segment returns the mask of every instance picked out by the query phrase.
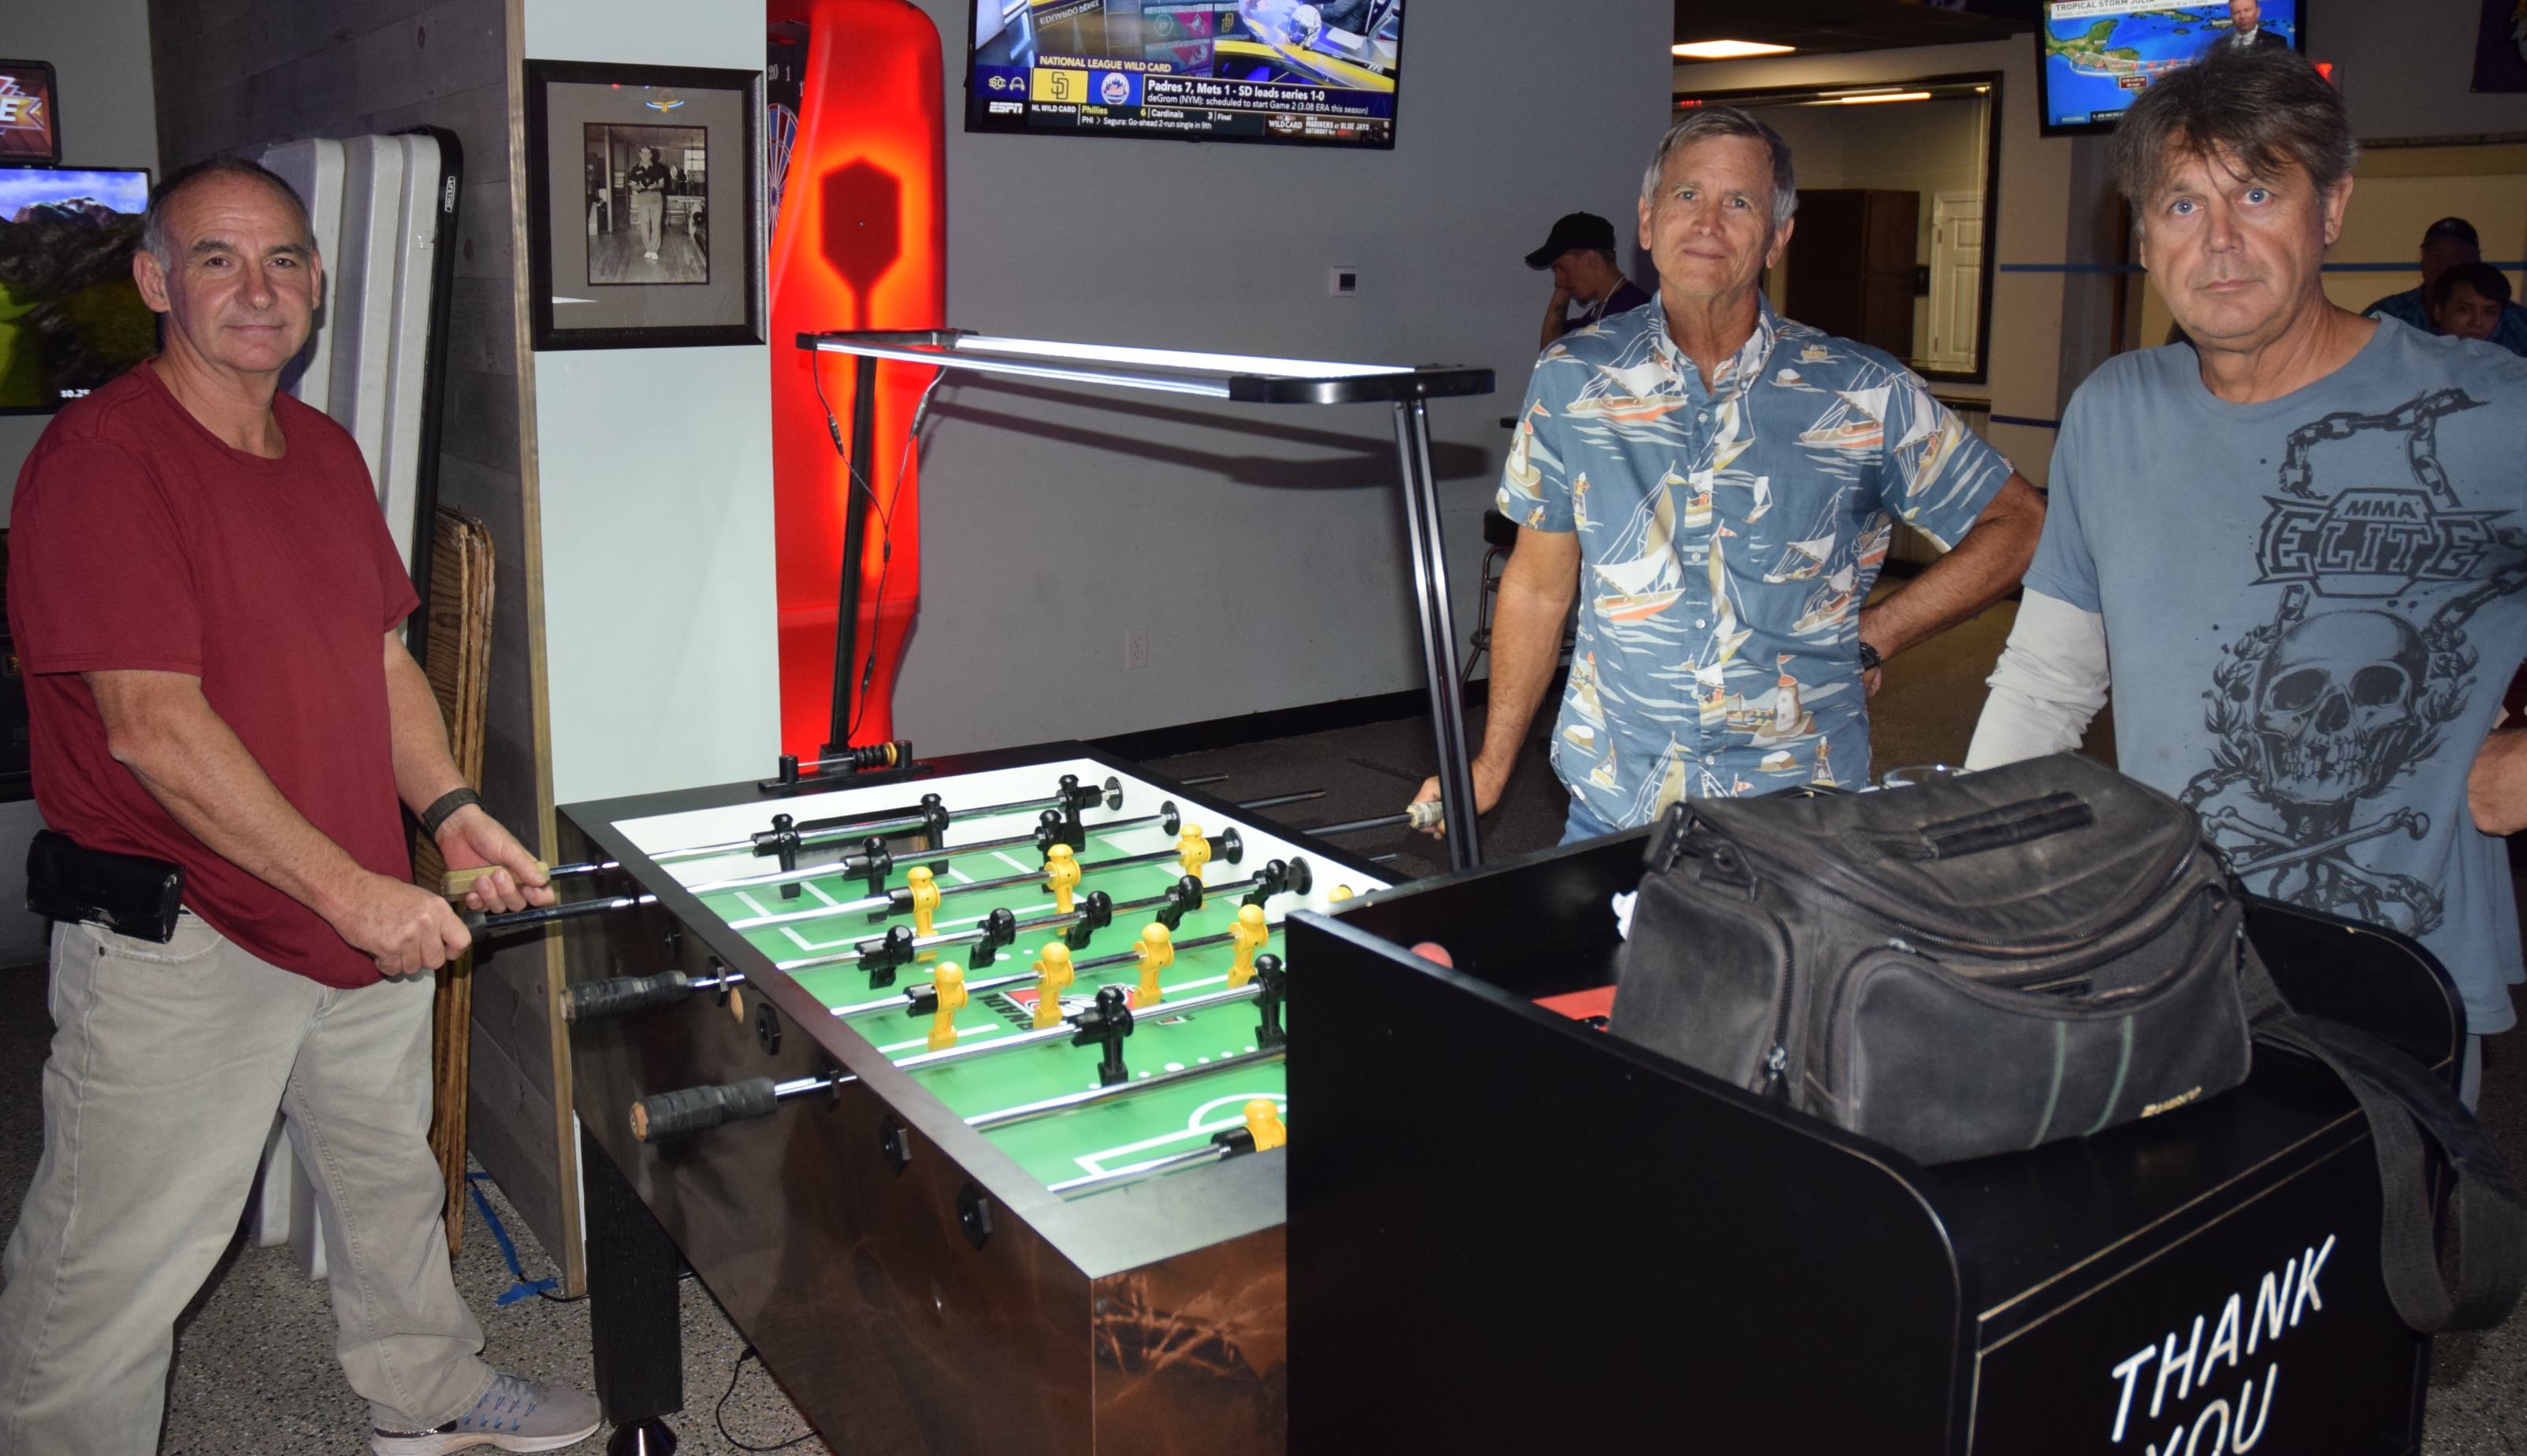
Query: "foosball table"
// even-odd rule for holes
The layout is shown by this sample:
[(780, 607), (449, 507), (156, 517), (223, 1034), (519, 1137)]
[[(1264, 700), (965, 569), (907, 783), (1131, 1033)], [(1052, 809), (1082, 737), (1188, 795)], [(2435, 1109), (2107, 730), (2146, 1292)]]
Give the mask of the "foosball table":
[(835, 790), (775, 781), (570, 806), (562, 811), (560, 884), (593, 879), (600, 893), (538, 914), (575, 920), (564, 939), (598, 1386), (610, 1420), (635, 1424), (682, 1406), (675, 1281), (689, 1263), (819, 1431), (840, 1451), (1281, 1451), (1287, 1441), (1284, 1161), (1288, 982), (1285, 917), (1386, 887), (1371, 865), (1076, 745), (908, 766)]

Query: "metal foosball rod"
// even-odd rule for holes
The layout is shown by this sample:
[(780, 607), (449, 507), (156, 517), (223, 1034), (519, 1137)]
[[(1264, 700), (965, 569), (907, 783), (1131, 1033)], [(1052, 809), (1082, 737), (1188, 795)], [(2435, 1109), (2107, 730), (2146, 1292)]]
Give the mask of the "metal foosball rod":
[(1073, 949), (1084, 948), (1085, 938), (1075, 928), (1102, 929), (1119, 912), (1156, 910), (1161, 922), (1173, 929), (1187, 913), (1204, 907), (1212, 896), (1239, 893), (1268, 897), (1287, 890), (1305, 894), (1314, 886), (1313, 871), (1304, 858), (1270, 861), (1256, 876), (1210, 886), (1191, 875), (1183, 876), (1163, 894), (1118, 903), (1100, 892), (1091, 892), (1083, 909), (1021, 919), (1004, 907), (965, 928), (919, 938), (900, 924), (882, 938), (862, 941), (848, 952), (774, 962), (784, 972), (849, 962), (891, 975), (894, 966), (910, 963), (920, 952), (954, 947), (975, 947), (983, 953), (975, 963), (989, 965), (997, 949), (1013, 944), (1017, 936), (1055, 929), (1072, 929)]
[(1211, 1076), (1223, 1072), (1285, 1060), (1288, 1052), (1284, 1044), (1183, 1067), (1179, 1070), (1156, 1072), (1144, 1077), (1062, 1095), (1028, 1104), (964, 1118), (967, 1126), (983, 1130), (1053, 1116), (1123, 1097), (1141, 1089)]
[(1442, 822), (1442, 812), (1437, 802), (1414, 804), (1404, 812), (1304, 828), (1299, 832), (1320, 836), (1344, 835), (1397, 827), (1429, 828)]
[(1281, 1124), (1277, 1109), (1269, 1098), (1248, 1102), (1242, 1124), (1215, 1132), (1205, 1146), (1113, 1170), (1050, 1184), (1047, 1190), (1068, 1199), (1148, 1179), (1185, 1168), (1215, 1163), (1244, 1154), (1286, 1145), (1286, 1128)]
[[(1046, 810), (1047, 821), (1031, 832), (913, 851), (900, 857), (891, 853), (850, 855), (828, 863), (695, 883), (683, 887), (696, 895), (774, 886), (821, 878), (865, 878), (881, 857), (889, 869), (899, 858), (928, 862), (960, 856), (1030, 846), (1040, 854), (1047, 853), (1054, 842), (1065, 842), (1057, 811)], [(1086, 833), (1112, 833), (1155, 825), (1172, 837), (1181, 827), (1181, 812), (1171, 801), (1162, 804), (1159, 812), (1083, 825)]]
[[(827, 864), (772, 871), (686, 885), (688, 891), (698, 895), (798, 883), (816, 878), (865, 878), (870, 871), (869, 855), (850, 856)], [(1037, 828), (1031, 832), (939, 846), (932, 850), (886, 856), (889, 868), (897, 858), (919, 858), (926, 861), (1027, 846), (1044, 855), (1054, 842), (1067, 842), (1058, 811), (1047, 809)], [(1171, 801), (1164, 801), (1159, 812), (1108, 820), (1080, 826), (1088, 834), (1111, 834), (1154, 825), (1172, 838), (1183, 824), (1182, 810)], [(1324, 797), (1326, 790), (1316, 789), (1238, 803), (1231, 806), (1241, 811), (1259, 811)], [(620, 867), (608, 861), (602, 868)]]
[[(953, 1062), (971, 1061), (1071, 1037), (1078, 1028), (1067, 1020), (1053, 1026), (962, 1042), (943, 1049), (916, 1053), (894, 1061), (895, 1067), (908, 1070)], [(1264, 988), (1252, 981), (1244, 985), (1163, 1001), (1166, 1014), (1172, 1015), (1258, 999)], [(1128, 992), (1129, 986), (1095, 987), (1096, 992), (1110, 989)]]
[(459, 914), (459, 919), (477, 936), (497, 934), (517, 929), (528, 928), (585, 915), (656, 904), (655, 894), (641, 893), (625, 896), (581, 900), (510, 912), (491, 913), (469, 911)]
[[(844, 1018), (870, 1013), (902, 1010), (912, 1015), (930, 1014), (935, 1005), (935, 988), (927, 983), (915, 983), (886, 997), (831, 1008), (832, 1014)], [(1039, 980), (1032, 970), (998, 976), (966, 979), (963, 984), (970, 995)], [(1083, 973), (1138, 962), (1141, 954), (1136, 950), (1073, 961), (1074, 972)], [(1171, 942), (1172, 949), (1179, 953), (1232, 943), (1236, 938), (1235, 932), (1227, 931)], [(1267, 933), (1277, 934), (1285, 923), (1279, 919), (1266, 921)]]
[(858, 1080), (854, 1073), (829, 1072), (778, 1082), (764, 1076), (738, 1083), (686, 1088), (638, 1098), (630, 1112), (630, 1122), (637, 1141), (651, 1143), (694, 1134), (733, 1122), (768, 1117), (781, 1102), (800, 1096), (825, 1093)]
[(940, 832), (954, 820), (992, 817), (1051, 808), (1070, 813), (1102, 803), (1109, 810), (1121, 807), (1122, 788), (1119, 779), (1109, 776), (1102, 786), (1081, 785), (1075, 775), (1065, 775), (1054, 795), (969, 808), (948, 808), (938, 794), (927, 795), (913, 807), (796, 823), (786, 814), (774, 815), (774, 827), (737, 840), (664, 850), (649, 856), (655, 862), (666, 863), (744, 853), (766, 855), (862, 838), (916, 832)]
[[(910, 887), (902, 887), (851, 901), (829, 904), (802, 910), (771, 913), (728, 921), (729, 928), (742, 931), (877, 911), (903, 912), (914, 906)], [(1082, 876), (1179, 859), (1183, 852), (1179, 847), (1165, 850), (1090, 861), (1079, 861), (1077, 868)], [(940, 897), (1005, 890), (1020, 885), (1045, 883), (1047, 875), (1040, 871), (937, 887)], [(1233, 828), (1206, 841), (1212, 858), (1234, 865), (1243, 861), (1243, 840)]]

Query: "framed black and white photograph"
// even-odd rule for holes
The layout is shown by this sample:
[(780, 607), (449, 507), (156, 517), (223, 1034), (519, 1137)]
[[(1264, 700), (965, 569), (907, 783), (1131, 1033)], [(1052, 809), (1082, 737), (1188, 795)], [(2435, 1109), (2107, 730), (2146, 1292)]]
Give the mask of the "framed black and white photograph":
[(540, 350), (756, 343), (766, 341), (760, 73), (529, 60), (526, 99), (533, 347)]

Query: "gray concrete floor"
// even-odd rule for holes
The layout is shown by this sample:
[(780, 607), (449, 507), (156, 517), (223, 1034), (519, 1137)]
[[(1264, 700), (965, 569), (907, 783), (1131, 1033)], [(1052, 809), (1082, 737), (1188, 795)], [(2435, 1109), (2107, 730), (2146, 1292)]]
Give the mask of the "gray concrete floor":
[[(366, 1408), (344, 1387), (331, 1355), (332, 1321), (323, 1285), (297, 1276), (287, 1250), (238, 1249), (219, 1269), (180, 1326), (164, 1450), (183, 1456), (362, 1452)], [(1322, 787), (1325, 798), (1276, 810), (1275, 817), (1297, 828), (1396, 812), (1431, 770), (1427, 723), (1415, 718), (1159, 760), (1151, 766), (1167, 777), (1230, 774), (1207, 792), (1231, 801)], [(1875, 707), (1875, 760), (1880, 767), (1960, 758), (1983, 697), (1982, 684), (2014, 614), (2005, 604), (1891, 664)], [(2527, 1334), (2516, 1320), (2500, 1331), (2439, 1340), (2429, 1397), (2425, 1456), (2481, 1456), (2527, 1451)], [(470, 1209), (456, 1280), (486, 1327), (488, 1359), (527, 1378), (585, 1385), (591, 1377), (586, 1306), (531, 1298), (500, 1308), (495, 1300), (514, 1283), (480, 1215)], [(0, 1236), (12, 1226), (39, 1149), (37, 1082), (48, 1032), (40, 966), (0, 971)], [(687, 1412), (675, 1422), (685, 1454), (713, 1456), (745, 1449), (722, 1438), (711, 1417), (745, 1344), (703, 1288), (689, 1280), (683, 1294)], [(1544, 848), (1558, 840), (1565, 798), (1536, 748), (1523, 758), (1501, 806), (1483, 824), (1487, 859)], [(2510, 1038), (2497, 1039), (2487, 1063), (2482, 1112), (2516, 1167), (2527, 1168), (2527, 1057)], [(759, 1448), (805, 1431), (804, 1424), (760, 1365), (748, 1364), (725, 1424), (737, 1438)], [(1431, 840), (1401, 830), (1351, 836), (1345, 846), (1362, 856), (1396, 855), (1387, 870), (1399, 880), (1445, 869), (1445, 849)], [(549, 1275), (555, 1267), (490, 1184), (484, 1184), (531, 1277)], [(2104, 733), (2091, 737), (2090, 751), (2112, 754)], [(812, 1437), (790, 1451), (825, 1453)]]

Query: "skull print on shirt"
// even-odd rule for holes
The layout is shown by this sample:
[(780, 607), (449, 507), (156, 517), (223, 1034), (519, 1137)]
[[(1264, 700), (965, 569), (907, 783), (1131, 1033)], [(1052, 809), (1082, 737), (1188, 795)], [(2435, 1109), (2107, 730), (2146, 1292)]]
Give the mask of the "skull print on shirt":
[[(2443, 902), (2435, 886), (2365, 862), (2363, 848), (2398, 836), (2421, 840), (2432, 828), (2426, 811), (2398, 801), (2397, 784), (2439, 751), (2473, 752), (2472, 743), (2450, 748), (2443, 730), (2461, 715), (2480, 682), (2465, 626), (2483, 604), (2527, 586), (2527, 537), (2504, 512), (2463, 509), (2433, 451), (2439, 420), (2481, 405), (2462, 390), (2444, 388), (2381, 414), (2335, 412), (2292, 432), (2256, 547), (2260, 583), (2283, 587), (2275, 615), (2226, 647), (2206, 699), (2214, 760), (2183, 792), (2252, 890), (2307, 908), (2426, 934), (2443, 920)], [(2341, 464), (2334, 446), (2376, 433), (2400, 436), (2407, 481), (2348, 478), (2370, 470)], [(2504, 666), (2488, 686), (2497, 693), (2507, 681)]]

